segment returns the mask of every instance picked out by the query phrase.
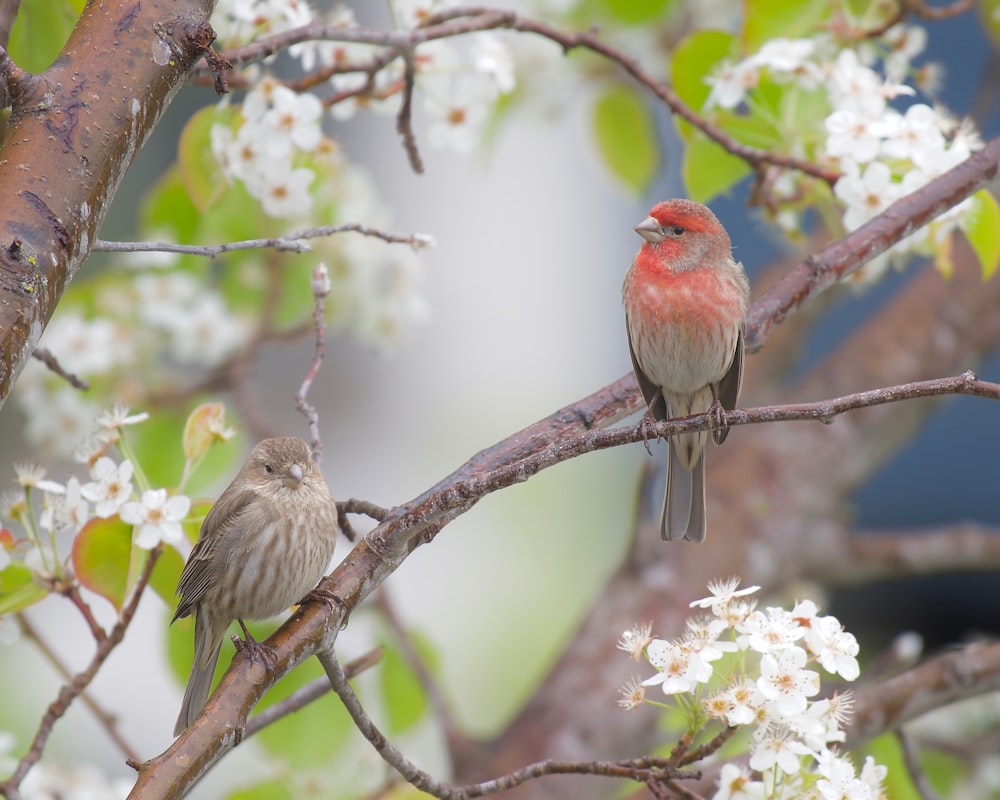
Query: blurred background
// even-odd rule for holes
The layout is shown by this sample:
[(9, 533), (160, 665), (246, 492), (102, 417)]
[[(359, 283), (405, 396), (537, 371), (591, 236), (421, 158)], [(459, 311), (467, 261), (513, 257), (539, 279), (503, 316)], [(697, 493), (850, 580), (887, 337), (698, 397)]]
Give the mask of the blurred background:
[[(683, 193), (673, 123), (664, 112), (657, 115), (665, 162), (655, 186), (643, 197), (632, 196), (609, 174), (594, 145), (587, 89), (570, 78), (570, 69), (544, 77), (566, 82), (559, 107), (527, 106), (503, 118), (487, 148), (469, 157), (428, 148), (419, 111), (414, 125), (426, 173), (412, 173), (391, 118), (367, 114), (326, 128), (351, 158), (367, 168), (391, 212), (393, 233), (429, 232), (438, 246), (421, 254), (431, 317), (387, 356), (342, 335), (333, 336), (311, 398), (320, 411), (326, 479), (337, 499), (353, 497), (392, 507), (414, 497), (484, 448), (630, 371), (620, 294), (621, 280), (640, 242), (632, 230), (656, 201)], [(640, 445), (593, 454), (546, 471), (530, 481), (487, 498), (410, 558), (386, 586), (403, 621), (438, 650), (440, 681), (455, 716), (471, 734), (489, 736), (504, 726), (535, 689), (627, 551), (634, 521), (636, 483), (648, 457)], [(867, 535), (945, 525), (962, 520), (1000, 526), (995, 486), (1000, 478), (1000, 425), (995, 404), (966, 396), (944, 401), (923, 428), (854, 497), (855, 525)], [(862, 654), (904, 630), (918, 630), (932, 647), (1000, 629), (1000, 579), (962, 574), (835, 593), (829, 610), (862, 640)], [(134, 630), (94, 683), (93, 694), (122, 716), (123, 732), (147, 757), (166, 748), (183, 687), (164, 665), (164, 625), (171, 611), (152, 594), (142, 602)], [(940, 100), (958, 116), (974, 114), (985, 140), (1000, 133), (995, 86), (1000, 66), (974, 12), (932, 26), (925, 60), (941, 61), (946, 69)], [(209, 89), (182, 91), (127, 177), (101, 235), (105, 239), (135, 238), (135, 212), (145, 189), (175, 158), (177, 138), (192, 109), (215, 100)], [(5, 708), (1, 728), (30, 732), (61, 681), (31, 646), (23, 643), (5, 649), (0, 662)], [(254, 371), (255, 384), (275, 429), (304, 437), (308, 431), (290, 401), (308, 366), (313, 346), (305, 340), (271, 347)], [(796, 368), (804, 373), (924, 266), (914, 264), (871, 290), (841, 290), (813, 331)], [(728, 229), (757, 295), (762, 271), (789, 251), (748, 202), (744, 188), (711, 204)], [(52, 736), (52, 753), (101, 762), (112, 774), (128, 775), (78, 703)], [(85, 663), (91, 640), (68, 605), (52, 598), (27, 613), (70, 663)], [(9, 487), (15, 459), (45, 460), (20, 437), (26, 420), (13, 402), (0, 414), (0, 483)], [(255, 770), (254, 748), (241, 746), (192, 796), (212, 797), (239, 772), (244, 779)], [(338, 642), (342, 659), (360, 655), (378, 636), (378, 622), (358, 611)], [(404, 743), (432, 771), (443, 754), (433, 735)], [(986, 380), (1000, 380), (1000, 355), (980, 365), (955, 365), (953, 375), (972, 367)], [(227, 446), (246, 450), (251, 443), (241, 437)], [(99, 269), (103, 259), (95, 255), (83, 270)], [(662, 464), (667, 449), (660, 443), (653, 455)]]

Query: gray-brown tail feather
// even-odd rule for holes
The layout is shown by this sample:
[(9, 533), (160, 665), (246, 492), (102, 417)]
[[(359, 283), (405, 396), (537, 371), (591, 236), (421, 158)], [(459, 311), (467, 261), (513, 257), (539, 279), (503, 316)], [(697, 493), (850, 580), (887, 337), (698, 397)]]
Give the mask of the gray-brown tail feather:
[(174, 730), (174, 736), (178, 735), (197, 717), (208, 698), (224, 636), (224, 630), (221, 635), (216, 635), (210, 624), (203, 616), (199, 607), (196, 615), (195, 648), (193, 663)]
[(661, 538), (666, 541), (685, 539), (692, 542), (702, 542), (706, 534), (706, 508), (704, 478), (705, 474), (704, 453), (700, 455), (690, 471), (686, 469), (680, 459), (677, 448), (672, 440), (669, 444), (669, 454), (665, 496), (661, 518)]

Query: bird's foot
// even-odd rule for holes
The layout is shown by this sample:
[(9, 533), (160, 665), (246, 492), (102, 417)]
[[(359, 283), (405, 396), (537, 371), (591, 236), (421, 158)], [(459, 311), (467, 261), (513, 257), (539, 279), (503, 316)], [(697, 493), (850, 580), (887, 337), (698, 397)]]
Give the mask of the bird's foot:
[(299, 606), (310, 601), (316, 601), (322, 603), (332, 610), (339, 608), (342, 612), (343, 616), (343, 620), (341, 624), (342, 631), (347, 625), (351, 609), (345, 600), (329, 589), (324, 587), (321, 583), (312, 590), (300, 601)]
[(707, 413), (711, 415), (715, 426), (712, 432), (713, 440), (716, 445), (721, 445), (725, 439), (729, 432), (729, 427), (726, 409), (722, 405), (718, 397), (716, 386), (712, 385), (713, 402)]
[(637, 424), (638, 431), (642, 438), (643, 443), (648, 455), (652, 455), (649, 442), (651, 432), (655, 438), (660, 438), (655, 429), (656, 420), (653, 414), (653, 410), (662, 396), (662, 389), (658, 388), (655, 394), (651, 399), (645, 412)]
[(270, 673), (274, 675), (276, 668), (276, 657), (273, 649), (267, 645), (255, 639), (245, 625), (242, 619), (237, 619), (245, 638), (241, 639), (238, 635), (232, 635), (232, 641), (237, 653), (252, 661), (260, 661)]

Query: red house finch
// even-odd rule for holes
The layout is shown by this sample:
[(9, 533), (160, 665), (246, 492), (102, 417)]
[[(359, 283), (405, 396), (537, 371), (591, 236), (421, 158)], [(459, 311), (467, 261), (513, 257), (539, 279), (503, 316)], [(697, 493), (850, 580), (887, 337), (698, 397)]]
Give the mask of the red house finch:
[(322, 475), (312, 460), (309, 446), (297, 437), (267, 439), (255, 445), (243, 467), (206, 516), (196, 543), (182, 573), (176, 591), (181, 597), (173, 620), (195, 614), (195, 649), (193, 665), (174, 732), (177, 736), (197, 715), (206, 702), (225, 633), (234, 619), (240, 623), (249, 642), (253, 642), (242, 621), (264, 619), (275, 616), (303, 598), (328, 571), (339, 530), (337, 508)]
[[(659, 203), (634, 230), (645, 240), (624, 279), (623, 295), (630, 352), (637, 381), (648, 404), (645, 420), (661, 420), (703, 413), (719, 406), (734, 409), (742, 380), (744, 323), (749, 301), (749, 286), (743, 267), (732, 258), (729, 235), (714, 214), (703, 205), (683, 198)], [(664, 540), (683, 539), (699, 543), (705, 536), (704, 450), (708, 432), (679, 435), (670, 439), (666, 490), (661, 520), (661, 535)], [(720, 428), (712, 436), (721, 445), (728, 431)]]

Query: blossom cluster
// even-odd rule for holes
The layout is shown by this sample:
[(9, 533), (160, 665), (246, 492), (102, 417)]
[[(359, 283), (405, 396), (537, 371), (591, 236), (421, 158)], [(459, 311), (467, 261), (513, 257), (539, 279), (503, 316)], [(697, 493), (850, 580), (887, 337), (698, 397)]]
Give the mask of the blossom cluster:
[(820, 691), (820, 673), (809, 667), (817, 666), (850, 682), (859, 676), (857, 640), (833, 616), (822, 616), (813, 600), (800, 601), (789, 611), (776, 606), (760, 610), (749, 596), (760, 587), (739, 588), (738, 578), (708, 584), (711, 596), (690, 605), (710, 612), (688, 620), (686, 634), (673, 642), (652, 637), (650, 626), (639, 626), (625, 633), (618, 646), (637, 659), (644, 656), (658, 672), (641, 683), (636, 678), (623, 688), (620, 706), (632, 709), (647, 701), (646, 687), (659, 686), (666, 695), (694, 697), (677, 704), (688, 709), (692, 728), (714, 718), (731, 727), (746, 726), (750, 729), (748, 771), (732, 763), (723, 768), (716, 800), (763, 798), (794, 798), (876, 800), (884, 796), (880, 787), (886, 771), (869, 758), (860, 771), (836, 747), (845, 740), (844, 724), (852, 707), (849, 693), (815, 700)]
[[(69, 300), (53, 316), (38, 345), (50, 351), (65, 371), (98, 387), (92, 394), (100, 395), (103, 387), (116, 385), (118, 396), (135, 396), (160, 384), (162, 380), (142, 371), (154, 371), (168, 383), (176, 385), (175, 373), (192, 374), (217, 368), (248, 342), (253, 332), (249, 319), (231, 310), (220, 292), (187, 271), (158, 269), (123, 274), (124, 280), (100, 289), (88, 309)], [(52, 457), (70, 457), (75, 443), (82, 439), (99, 413), (99, 407), (40, 362), (32, 359), (25, 365), (12, 397), (26, 416), (25, 438), (40, 452)]]
[[(424, 102), (428, 125), (428, 142), (433, 146), (469, 153), (481, 140), (492, 108), (501, 95), (512, 92), (516, 84), (513, 60), (503, 41), (493, 33), (477, 32), (454, 42), (437, 39), (421, 43), (415, 50), (413, 60), (415, 85)], [(288, 48), (306, 73), (331, 73), (325, 85), (331, 92), (328, 103), (332, 117), (339, 122), (353, 117), (360, 108), (391, 115), (399, 111), (404, 83), (404, 64), (401, 55), (388, 56), (378, 44), (318, 38), (297, 43)], [(347, 31), (360, 27), (351, 9), (338, 5), (324, 15), (314, 12), (304, 0), (221, 0), (211, 18), (222, 42), (230, 45), (312, 22)], [(272, 124), (244, 105), (247, 129), (230, 142), (220, 138), (214, 149), (224, 164), (233, 164), (228, 152), (238, 153), (240, 147), (248, 147), (266, 164), (268, 155), (258, 156), (256, 151), (280, 148), (282, 158), (287, 152), (291, 131)], [(397, 29), (413, 29), (436, 13), (458, 4), (449, 0), (395, 0), (389, 5)], [(309, 134), (299, 147), (311, 149), (322, 105), (312, 93), (301, 93), (296, 101), (285, 95), (283, 114), (296, 117), (300, 132)], [(266, 186), (247, 186), (257, 197), (266, 196)], [(300, 174), (293, 188), (300, 195), (305, 177)], [(279, 204), (267, 213), (281, 215), (285, 205)], [(262, 180), (257, 169), (250, 170), (256, 180)], [(288, 178), (288, 169), (278, 170)]]
[[(905, 110), (894, 107), (891, 101), (916, 95), (916, 89), (903, 81), (909, 77), (927, 93), (933, 93), (939, 75), (932, 65), (916, 70), (911, 62), (925, 49), (926, 32), (922, 27), (896, 24), (878, 40), (857, 49), (843, 49), (828, 33), (806, 39), (773, 39), (742, 62), (724, 62), (710, 80), (711, 89), (705, 106), (732, 109), (754, 102), (754, 89), (763, 81), (795, 86), (802, 92), (824, 95), (827, 112), (816, 120), (817, 130), (797, 132), (794, 156), (805, 156), (811, 137), (818, 141), (817, 158), (842, 173), (833, 190), (841, 206), (844, 229), (854, 230), (898, 200), (969, 157), (983, 143), (969, 121), (958, 121), (942, 108), (912, 101)], [(867, 282), (879, 278), (891, 263), (903, 263), (909, 255), (940, 255), (943, 241), (960, 225), (968, 223), (976, 207), (971, 197), (936, 219), (934, 224), (915, 232), (865, 266), (854, 278)], [(798, 176), (786, 172), (774, 185), (779, 197), (792, 198), (798, 191)], [(800, 226), (797, 214), (789, 210), (778, 220), (791, 230)]]
[[(182, 523), (191, 508), (191, 500), (182, 493), (169, 494), (166, 488), (152, 488), (143, 475), (137, 474), (133, 459), (114, 460), (109, 454), (112, 443), (123, 453), (130, 452), (122, 433), (124, 428), (144, 422), (149, 414), (130, 415), (127, 408), (118, 405), (98, 415), (97, 431), (77, 449), (77, 460), (89, 468), (89, 480), (72, 475), (63, 483), (47, 479), (45, 468), (31, 464), (14, 464), (18, 489), (0, 494), (0, 525), (5, 522), (16, 523), (24, 533), (19, 539), (10, 528), (0, 526), (0, 574), (14, 562), (13, 556), (46, 583), (65, 574), (68, 566), (59, 552), (59, 538), (73, 539), (94, 518), (106, 519), (117, 515), (121, 521), (133, 526), (135, 546), (148, 551), (162, 543), (177, 546), (183, 541)], [(0, 640), (10, 641), (17, 631), (0, 617)], [(41, 494), (36, 512), (35, 498)]]

